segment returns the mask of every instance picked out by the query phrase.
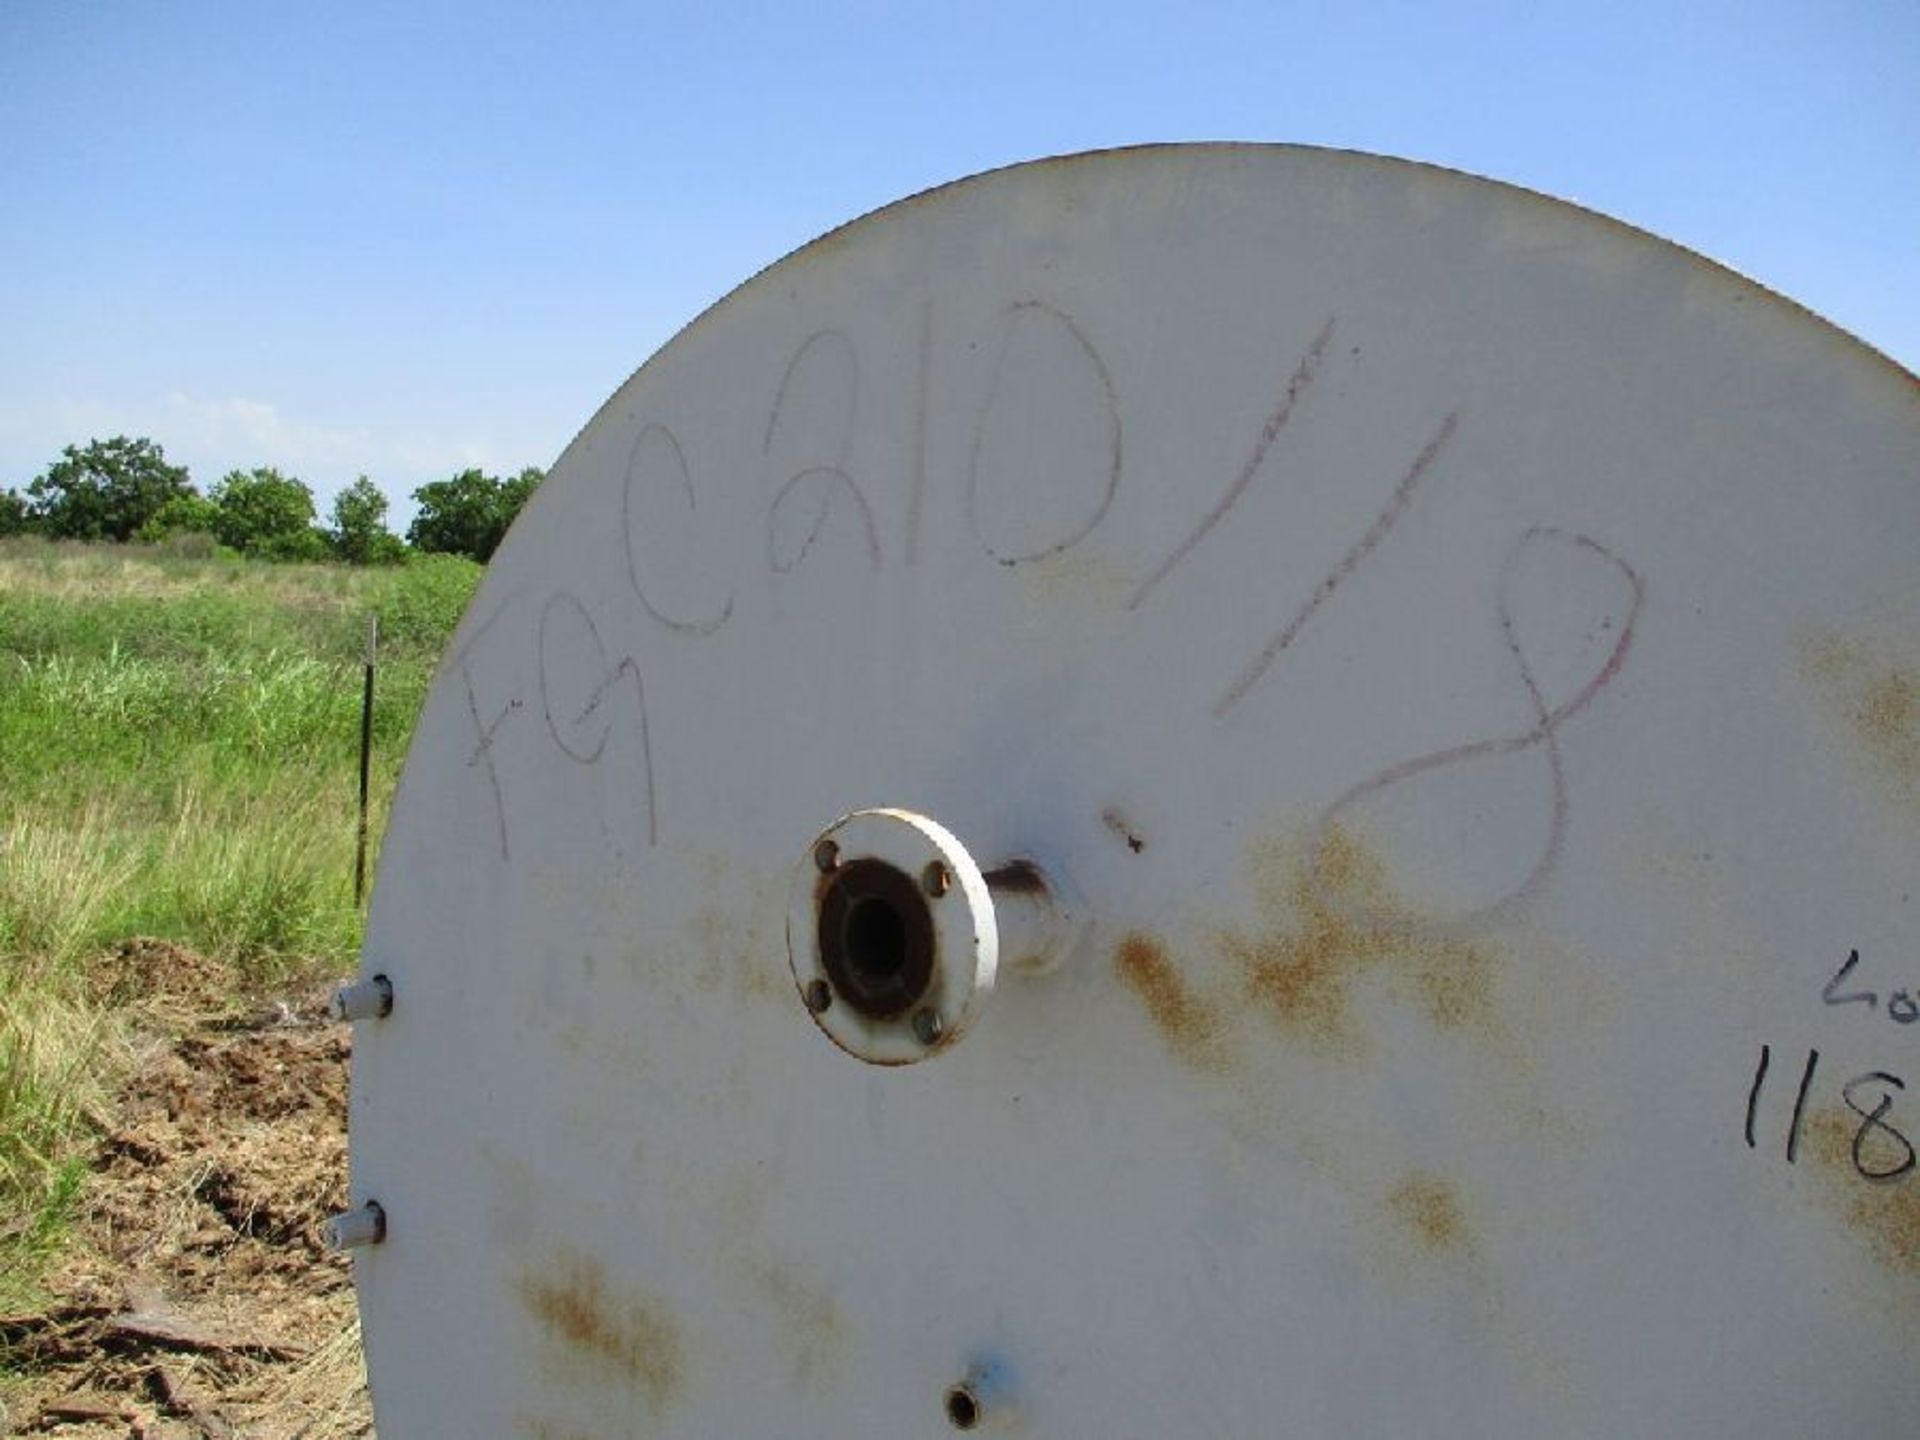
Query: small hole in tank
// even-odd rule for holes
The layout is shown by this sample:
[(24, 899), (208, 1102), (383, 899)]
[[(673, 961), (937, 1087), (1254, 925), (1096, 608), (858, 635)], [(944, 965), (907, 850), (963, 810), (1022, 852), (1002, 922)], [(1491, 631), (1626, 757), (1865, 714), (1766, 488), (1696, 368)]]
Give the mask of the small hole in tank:
[(979, 1418), (979, 1405), (976, 1398), (966, 1385), (956, 1385), (947, 1392), (945, 1399), (946, 1415), (955, 1429), (970, 1430), (977, 1425)]

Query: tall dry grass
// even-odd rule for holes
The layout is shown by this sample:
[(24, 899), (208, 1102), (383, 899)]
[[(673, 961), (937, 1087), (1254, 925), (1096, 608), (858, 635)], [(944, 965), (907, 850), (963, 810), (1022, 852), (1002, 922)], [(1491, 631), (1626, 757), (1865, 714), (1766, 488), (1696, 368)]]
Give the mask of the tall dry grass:
[(383, 640), (375, 716), (374, 833), (376, 838), (432, 668), (478, 577), (477, 565), (441, 557), (384, 571), (241, 561), (226, 554), (0, 541), (0, 1275), (18, 1282), (53, 1245), (80, 1180), (73, 1155), (110, 1064), (113, 1015), (90, 978), (101, 955), (129, 936), (160, 937), (227, 962), (242, 984), (266, 984), (294, 967), (349, 967), (358, 948), (362, 921), (353, 897), (361, 663), (367, 615), (379, 613)]

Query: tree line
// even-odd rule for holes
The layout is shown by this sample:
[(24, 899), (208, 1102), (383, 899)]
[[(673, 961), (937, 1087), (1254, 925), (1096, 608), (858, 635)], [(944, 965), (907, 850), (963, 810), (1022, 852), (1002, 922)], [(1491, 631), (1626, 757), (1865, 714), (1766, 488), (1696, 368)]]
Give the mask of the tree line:
[(360, 566), (402, 561), (408, 551), (458, 554), (485, 563), (544, 474), (532, 466), (502, 479), (473, 468), (412, 491), (418, 510), (403, 540), (388, 529), (388, 498), (364, 473), (334, 497), (328, 524), (320, 523), (309, 485), (272, 467), (231, 471), (200, 492), (185, 467), (167, 463), (161, 446), (150, 439), (118, 436), (65, 447), (60, 457), (21, 491), (0, 488), (0, 535), (37, 534), (51, 539), (154, 543), (179, 534), (200, 533), (239, 553), (272, 560), (307, 561), (334, 560)]

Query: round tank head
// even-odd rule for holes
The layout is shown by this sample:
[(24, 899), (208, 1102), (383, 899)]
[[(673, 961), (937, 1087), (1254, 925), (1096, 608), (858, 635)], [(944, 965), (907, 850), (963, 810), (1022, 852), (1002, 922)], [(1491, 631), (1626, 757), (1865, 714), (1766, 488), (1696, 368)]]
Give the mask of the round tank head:
[(1920, 1398), (1910, 1339), (1920, 1318), (1920, 566), (1920, 382), (1820, 319), (1697, 256), (1602, 217), (1503, 185), (1388, 159), (1283, 147), (1194, 145), (1066, 157), (965, 180), (859, 219), (766, 270), (693, 322), (592, 415), (502, 544), (427, 696), (383, 844), (362, 969), (339, 1008), (356, 1025), (348, 1216), (375, 1408), (382, 1435), (1239, 1435), (1773, 1437), (1911, 1434)]

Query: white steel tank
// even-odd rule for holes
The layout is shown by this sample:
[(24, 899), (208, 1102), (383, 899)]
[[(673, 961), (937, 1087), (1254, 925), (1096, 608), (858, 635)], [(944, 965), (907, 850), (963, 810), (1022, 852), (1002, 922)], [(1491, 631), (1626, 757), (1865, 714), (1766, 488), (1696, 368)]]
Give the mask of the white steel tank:
[(365, 950), (351, 1117), (357, 1273), (377, 1419), (384, 1436), (1334, 1436), (1898, 1436), (1920, 1430), (1920, 1181), (1920, 395), (1915, 377), (1794, 304), (1669, 243), (1538, 194), (1395, 160), (1288, 147), (1184, 145), (1045, 160), (946, 186), (846, 225), (764, 272), (702, 316), (618, 390), (568, 448), (500, 551), (431, 691), (387, 833)]

